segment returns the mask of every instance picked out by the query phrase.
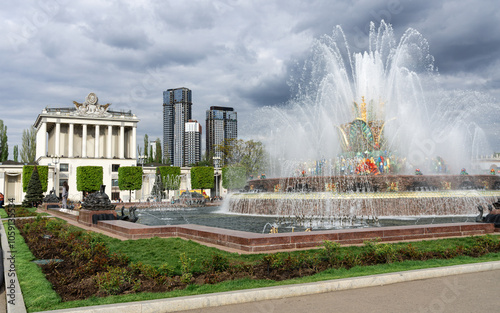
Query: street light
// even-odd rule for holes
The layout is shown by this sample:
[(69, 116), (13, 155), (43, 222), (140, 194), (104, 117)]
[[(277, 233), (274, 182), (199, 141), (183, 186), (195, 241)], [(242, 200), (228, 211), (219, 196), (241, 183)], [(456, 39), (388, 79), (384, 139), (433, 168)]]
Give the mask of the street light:
[(214, 162), (215, 174), (215, 196), (219, 196), (218, 191), (218, 174), (217, 169), (221, 167), (219, 167), (220, 159), (222, 158), (215, 156), (213, 158)]
[[(55, 190), (56, 185), (58, 188), (57, 190), (59, 190), (58, 180), (57, 171), (57, 163), (58, 165), (60, 161), (60, 157), (58, 156), (51, 156), (51, 161), (54, 165), (54, 192), (56, 189)], [(57, 192), (56, 195), (60, 193), (58, 192)]]

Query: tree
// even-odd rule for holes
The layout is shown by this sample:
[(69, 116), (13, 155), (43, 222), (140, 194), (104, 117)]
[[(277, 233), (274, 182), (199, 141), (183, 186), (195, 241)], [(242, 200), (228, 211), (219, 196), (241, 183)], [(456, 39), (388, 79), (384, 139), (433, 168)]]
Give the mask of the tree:
[(15, 162), (18, 162), (18, 156), (19, 154), (18, 149), (18, 145), (15, 145), (13, 148), (13, 158)]
[(147, 134), (145, 134), (144, 137), (144, 159), (147, 164), (149, 160), (148, 156), (148, 153), (149, 139)]
[(166, 146), (164, 146), (163, 157), (164, 159), (163, 164), (168, 165), (172, 165), (169, 155), (168, 151), (168, 147)]
[(233, 166), (227, 167), (222, 168), (222, 186), (227, 189), (238, 189), (243, 188), (246, 184), (247, 179), (246, 178), (246, 168), (239, 166)]
[(247, 177), (251, 175), (259, 175), (264, 171), (267, 165), (268, 157), (263, 145), (261, 142), (251, 140), (247, 141), (233, 139), (229, 139), (224, 141), (221, 145), (216, 145), (217, 149), (222, 152), (225, 165), (241, 166), (245, 168)]
[(162, 183), (163, 189), (167, 191), (167, 197), (168, 195), (170, 190), (175, 190), (179, 189), (180, 185), (181, 175), (180, 177), (181, 171), (180, 167), (166, 166), (160, 166), (162, 167), (158, 167), (158, 169), (162, 179)]
[(131, 190), (138, 190), (142, 188), (142, 181), (143, 171), (142, 167), (134, 166), (129, 166), (127, 167), (120, 167), (118, 170), (118, 183), (120, 190), (129, 190), (129, 202), (131, 202)]
[(27, 192), (24, 200), (22, 204), (25, 207), (36, 207), (42, 203), (43, 197), (42, 185), (41, 184), (38, 173), (37, 166), (34, 166), (34, 168), (29, 181), (27, 188)]
[(77, 169), (77, 190), (80, 191), (89, 193), (98, 191), (103, 183), (103, 168), (100, 166), (78, 166)]
[(214, 186), (214, 168), (212, 167), (192, 167), (191, 170), (191, 185), (192, 189), (212, 189)]
[[(48, 166), (44, 166), (38, 165), (37, 168), (38, 176), (41, 183), (42, 188), (42, 192), (47, 192), (48, 184)], [(22, 178), (23, 190), (25, 192), (27, 192), (29, 182), (35, 167), (34, 165), (24, 165), (23, 168)]]
[(153, 149), (153, 148), (150, 144), (149, 149), (148, 163), (152, 163), (154, 162)]
[(213, 161), (214, 153), (213, 148), (209, 153), (205, 152), (201, 159), (198, 163), (197, 166), (207, 166), (212, 167), (214, 166)]
[(159, 163), (163, 163), (163, 158), (161, 145), (161, 141), (158, 137), (155, 142), (156, 146), (155, 156), (154, 158), (154, 162)]
[(33, 163), (35, 162), (36, 154), (36, 131), (34, 127), (33, 126), (29, 128), (24, 130), (23, 131), (22, 139), (21, 156), (21, 161), (24, 162), (29, 163)]
[(8, 142), (7, 131), (7, 127), (8, 126), (4, 125), (3, 120), (0, 120), (0, 162), (6, 161), (8, 158), (8, 145), (7, 140)]
[(247, 176), (252, 175), (258, 176), (260, 174), (264, 172), (267, 166), (268, 157), (267, 153), (264, 148), (264, 146), (261, 142), (249, 140), (250, 141), (246, 141), (242, 155), (242, 159), (239, 164), (246, 168)]
[(137, 144), (137, 153), (138, 159), (142, 165), (143, 163), (144, 165), (144, 159), (142, 153), (142, 149), (139, 144), (138, 146)]
[(241, 158), (242, 157), (238, 154), (241, 149), (236, 148), (244, 144), (243, 140), (239, 140), (232, 138), (229, 139), (224, 139), (222, 143), (218, 145), (215, 145), (213, 151), (220, 151), (222, 154), (222, 164), (227, 165), (231, 165), (238, 164)]

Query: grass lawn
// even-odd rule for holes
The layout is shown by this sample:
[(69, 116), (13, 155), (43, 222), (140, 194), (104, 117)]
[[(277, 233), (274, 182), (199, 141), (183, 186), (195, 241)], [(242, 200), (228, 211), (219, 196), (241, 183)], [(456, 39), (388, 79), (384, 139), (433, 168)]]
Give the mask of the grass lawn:
[[(43, 213), (42, 214), (36, 213), (36, 208), (23, 208), (18, 206), (17, 205), (15, 209), (16, 211), (16, 216), (18, 212), (22, 212), (23, 213), (19, 215), (28, 214), (34, 216), (37, 214), (44, 216), (46, 216), (49, 214)], [(9, 217), (6, 211), (5, 205), (4, 208), (0, 209), (0, 218), (7, 218)]]
[[(478, 258), (464, 257), (458, 257), (451, 259), (445, 259), (421, 261), (409, 261), (369, 266), (357, 266), (350, 269), (330, 269), (311, 276), (282, 281), (242, 279), (235, 281), (228, 281), (212, 285), (190, 285), (187, 289), (161, 293), (140, 293), (112, 296), (101, 298), (95, 297), (85, 300), (62, 302), (60, 298), (52, 289), (51, 285), (46, 279), (39, 266), (32, 262), (34, 258), (21, 235), (17, 232), (15, 241), (17, 253), (16, 258), (16, 268), (28, 312), (125, 302), (157, 299), (220, 292), (292, 284), (304, 283), (401, 271), (500, 260), (500, 253), (491, 253)], [(260, 260), (264, 254), (252, 255), (242, 255), (226, 252), (190, 241), (177, 238), (156, 238), (122, 241), (95, 233), (96, 240), (105, 242), (111, 252), (121, 252), (127, 255), (132, 263), (140, 262), (155, 266), (159, 266), (166, 263), (173, 267), (176, 273), (180, 273), (179, 257), (183, 253), (195, 261), (193, 271), (197, 272), (201, 270), (203, 261), (210, 260), (214, 254), (219, 254), (234, 262), (254, 263)], [(425, 251), (438, 250), (471, 244), (474, 238), (452, 238), (438, 240), (415, 242), (411, 245)], [(361, 253), (365, 247), (359, 246), (342, 247), (340, 251), (348, 251), (352, 253)], [(291, 254), (304, 254), (309, 255), (318, 254), (318, 249), (291, 252)], [(407, 242), (394, 245), (408, 245)]]

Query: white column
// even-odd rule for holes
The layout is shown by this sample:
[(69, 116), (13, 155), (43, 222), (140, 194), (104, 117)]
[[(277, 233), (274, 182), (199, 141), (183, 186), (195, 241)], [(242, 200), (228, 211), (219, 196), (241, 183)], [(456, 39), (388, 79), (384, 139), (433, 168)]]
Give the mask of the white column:
[(124, 158), (124, 125), (120, 126), (119, 143), (119, 158), (122, 159)]
[(109, 159), (112, 158), (112, 126), (110, 125), (108, 125), (108, 131), (107, 148), (107, 153), (106, 157)]
[(55, 131), (55, 144), (54, 152), (55, 156), (60, 156), (60, 122), (56, 122)]
[(74, 125), (75, 124), (71, 123), (69, 125), (69, 132), (68, 137), (69, 135), (68, 142), (68, 157), (72, 158), (74, 153), (73, 145), (74, 129)]
[(87, 156), (87, 126), (88, 125), (84, 124), (82, 126), (82, 158), (86, 158)]
[(136, 151), (136, 127), (134, 127), (136, 126), (132, 127), (132, 131), (131, 146), (131, 153), (130, 155), (132, 159), (136, 159), (137, 158)]
[(47, 155), (47, 148), (46, 141), (47, 131), (47, 127), (46, 122), (42, 120), (40, 126), (37, 131), (36, 136), (37, 143), (36, 146), (36, 159), (43, 157)]
[(99, 143), (100, 131), (100, 127), (101, 126), (97, 125), (95, 127), (95, 143), (94, 156), (95, 158), (99, 158)]

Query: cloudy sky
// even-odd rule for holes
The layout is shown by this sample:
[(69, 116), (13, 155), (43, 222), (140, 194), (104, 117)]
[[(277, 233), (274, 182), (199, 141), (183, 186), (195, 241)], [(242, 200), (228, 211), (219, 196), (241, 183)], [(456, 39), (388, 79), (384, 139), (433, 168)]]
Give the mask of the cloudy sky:
[(153, 1), (40, 0), (36, 1), (3, 1), (0, 11), (0, 78), (1, 110), (0, 117), (8, 127), (10, 159), (13, 145), (21, 145), (22, 131), (30, 126), (44, 107), (71, 107), (73, 99), (82, 103), (89, 92), (95, 92), (102, 103), (112, 102), (112, 110), (132, 110), (141, 120), (138, 126), (138, 143), (142, 142), (143, 135), (148, 134), (151, 139), (162, 136), (162, 91), (170, 88), (189, 87), (193, 94), (193, 116), (205, 126), (205, 111), (212, 105), (232, 106), (237, 111), (240, 125), (240, 137), (248, 139), (245, 129), (252, 124), (251, 112), (257, 108), (286, 102), (292, 96), (288, 83), (294, 70), (310, 53), (312, 41), (324, 34), (331, 34), (335, 25), (341, 25), (354, 53), (367, 49), (369, 23), (384, 20), (392, 25), (398, 39), (408, 27), (416, 29), (427, 39), (442, 81), (449, 88), (479, 90), (500, 99), (500, 13), (497, 0), (423, 1), (399, 0), (259, 1)]

